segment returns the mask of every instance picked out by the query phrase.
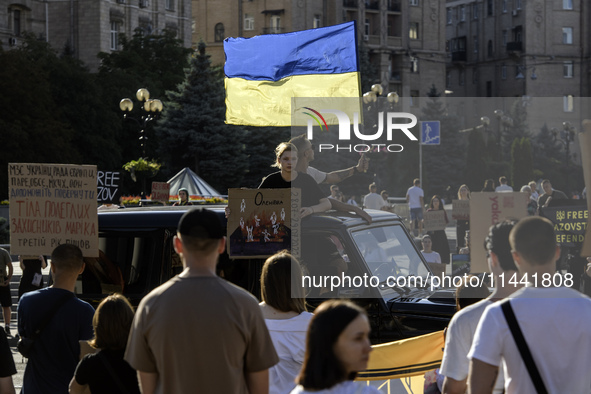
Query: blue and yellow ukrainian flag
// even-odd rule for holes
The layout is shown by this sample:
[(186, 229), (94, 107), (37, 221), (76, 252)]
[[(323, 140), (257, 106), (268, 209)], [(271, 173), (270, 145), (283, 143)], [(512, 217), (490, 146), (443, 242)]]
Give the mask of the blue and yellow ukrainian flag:
[(354, 21), (334, 26), (283, 34), (263, 35), (250, 38), (227, 38), (224, 42), (224, 49), (226, 57), (225, 69), (226, 107), (226, 123), (230, 124), (260, 126), (291, 126), (291, 97), (360, 97), (359, 71), (356, 47), (356, 30)]

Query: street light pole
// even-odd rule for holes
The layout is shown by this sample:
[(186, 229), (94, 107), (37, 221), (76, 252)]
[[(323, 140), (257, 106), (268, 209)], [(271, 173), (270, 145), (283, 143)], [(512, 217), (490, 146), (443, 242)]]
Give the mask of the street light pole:
[(563, 124), (563, 130), (559, 132), (556, 128), (552, 128), (551, 131), (554, 137), (554, 139), (559, 141), (565, 145), (565, 168), (566, 190), (568, 194), (570, 192), (569, 183), (569, 173), (570, 151), (570, 144), (574, 141), (575, 133), (576, 129), (572, 126), (570, 122), (566, 121)]
[(124, 113), (124, 119), (129, 119), (134, 121), (141, 127), (139, 140), (142, 153), (142, 157), (146, 157), (146, 145), (148, 139), (146, 135), (146, 127), (149, 122), (156, 119), (163, 108), (162, 102), (158, 99), (150, 99), (150, 94), (148, 90), (144, 88), (140, 88), (136, 93), (136, 97), (138, 101), (143, 102), (143, 109), (148, 115), (142, 115), (139, 120), (127, 115), (133, 110), (133, 102), (130, 98), (125, 98), (120, 101), (120, 108)]

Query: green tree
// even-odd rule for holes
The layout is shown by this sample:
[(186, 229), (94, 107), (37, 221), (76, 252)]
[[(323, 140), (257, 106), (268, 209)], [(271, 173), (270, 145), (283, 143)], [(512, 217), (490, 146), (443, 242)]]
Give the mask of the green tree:
[[(141, 157), (141, 149), (137, 139), (141, 128), (138, 124), (130, 120), (122, 123), (121, 118), (122, 114), (118, 104), (123, 97), (131, 97), (135, 102), (135, 92), (140, 88), (147, 88), (152, 98), (157, 98), (164, 101), (166, 91), (173, 90), (184, 80), (189, 57), (193, 50), (182, 46), (182, 41), (175, 37), (173, 32), (166, 30), (160, 35), (143, 35), (140, 30), (136, 31), (130, 39), (123, 34), (120, 38), (120, 50), (109, 53), (102, 52), (97, 55), (101, 60), (97, 80), (103, 91), (103, 100), (109, 105), (112, 112), (118, 115), (121, 124), (118, 128), (118, 142), (121, 147), (121, 163)], [(157, 149), (160, 143), (150, 122), (145, 130), (148, 140), (146, 147), (146, 156), (155, 157)], [(146, 114), (137, 101), (130, 116), (139, 119)]]
[(2, 144), (0, 144), (0, 168), (4, 169), (0, 174), (0, 200), (8, 197), (8, 184), (7, 163), (14, 162), (81, 163), (82, 155), (74, 146), (75, 131), (65, 120), (61, 106), (55, 99), (50, 76), (51, 71), (45, 67), (49, 63), (58, 61), (56, 54), (47, 44), (39, 42), (30, 36), (26, 36), (22, 47), (14, 50), (6, 51), (0, 50), (0, 92), (0, 128), (2, 135)]
[(516, 138), (512, 144), (511, 153), (511, 183), (515, 191), (520, 190), (521, 186), (525, 185), (534, 178), (532, 150), (529, 138), (523, 137), (521, 138)]
[(169, 168), (162, 170), (171, 175), (184, 167), (190, 167), (207, 182), (224, 194), (229, 187), (236, 187), (240, 185), (247, 167), (247, 157), (244, 144), (245, 130), (241, 127), (225, 124), (225, 95), (221, 69), (211, 67), (210, 57), (205, 51), (206, 45), (201, 41), (198, 46), (198, 52), (192, 56), (189, 67), (185, 72), (185, 79), (175, 91), (168, 91), (161, 122), (155, 127), (160, 142), (159, 153)]
[(487, 164), (484, 158), (486, 157), (486, 145), (481, 130), (474, 128), (469, 132), (466, 162), (464, 174), (465, 183), (469, 186), (470, 190), (475, 191), (481, 190), (485, 177), (483, 174), (487, 174)]
[(459, 123), (456, 116), (449, 115), (442, 97), (434, 84), (427, 93), (428, 98), (422, 110), (421, 120), (440, 121), (440, 145), (423, 146), (423, 187), (428, 196), (435, 194), (447, 194), (451, 191), (456, 190), (464, 181), (461, 170), (466, 160), (465, 137), (459, 133)]

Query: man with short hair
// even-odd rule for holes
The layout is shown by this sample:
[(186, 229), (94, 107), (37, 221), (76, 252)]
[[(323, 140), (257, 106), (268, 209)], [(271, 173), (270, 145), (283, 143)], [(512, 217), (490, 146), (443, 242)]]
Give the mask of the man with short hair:
[(568, 197), (562, 192), (558, 190), (553, 189), (551, 183), (548, 179), (542, 180), (542, 188), (545, 194), (540, 195), (538, 199), (538, 207), (543, 208), (541, 207), (546, 207), (550, 205), (551, 201), (561, 199), (568, 199)]
[(424, 199), (424, 193), (421, 187), (420, 179), (416, 178), (413, 181), (413, 186), (408, 189), (406, 196), (406, 201), (409, 205), (411, 221), (411, 230), (414, 231), (416, 222), (418, 224), (419, 236), (421, 236), (423, 232), (423, 221)]
[(268, 392), (268, 369), (277, 363), (278, 359), (257, 301), (251, 294), (216, 275), (216, 267), (220, 254), (224, 252), (226, 243), (223, 226), (217, 214), (207, 209), (191, 209), (181, 217), (173, 242), (175, 250), (180, 256), (184, 267), (182, 273), (155, 289), (142, 299), (134, 318), (124, 359), (138, 372), (142, 393), (181, 393), (186, 392), (221, 393), (245, 393), (256, 394)]
[(36, 339), (26, 366), (21, 393), (68, 393), (69, 385), (80, 357), (80, 340), (90, 340), (93, 336), (92, 320), (95, 311), (90, 304), (76, 298), (74, 291), (77, 278), (84, 271), (85, 265), (82, 252), (79, 247), (71, 244), (61, 244), (52, 251), (50, 268), (54, 282), (52, 286), (23, 294), (18, 305), (18, 332), (21, 337), (31, 338), (48, 314), (55, 310), (48, 323)]
[[(517, 280), (527, 280), (529, 284), (511, 295), (507, 300), (488, 306), (480, 320), (469, 355), (470, 360), (469, 393), (490, 393), (502, 363), (505, 376), (505, 390), (506, 394), (539, 392), (535, 386), (510, 329), (502, 308), (504, 303), (509, 302), (539, 374), (548, 393), (588, 393), (591, 387), (591, 375), (588, 370), (591, 363), (591, 317), (591, 298), (569, 288), (565, 278), (555, 271), (555, 263), (560, 254), (560, 248), (557, 244), (552, 222), (545, 218), (534, 216), (521, 219), (510, 232), (512, 254), (520, 275)], [(565, 285), (568, 287), (553, 287), (556, 285)]]
[(383, 198), (380, 194), (377, 194), (377, 184), (373, 183), (369, 185), (369, 191), (370, 193), (365, 196), (363, 205), (367, 209), (384, 210), (387, 208)]
[(5, 326), (5, 331), (8, 336), (11, 336), (10, 326), (11, 318), (12, 296), (10, 290), (10, 284), (13, 273), (13, 265), (9, 252), (0, 247), (0, 305), (2, 306), (2, 310)]
[[(494, 277), (495, 288), (492, 294), (487, 298), (461, 310), (454, 315), (448, 326), (440, 374), (445, 376), (442, 392), (446, 394), (462, 394), (466, 392), (470, 361), (467, 356), (479, 321), (487, 306), (510, 295), (518, 289), (519, 283), (508, 284), (508, 279), (518, 272), (511, 253), (511, 247), (509, 241), (509, 234), (514, 225), (513, 221), (506, 220), (490, 227), (488, 235), (485, 240), (485, 248), (487, 252), (487, 258), (489, 269)], [(499, 375), (495, 383), (493, 393), (503, 393), (503, 376)]]
[(495, 189), (495, 192), (513, 192), (513, 188), (511, 186), (507, 185), (507, 179), (505, 176), (501, 176), (499, 179), (499, 187), (498, 185)]

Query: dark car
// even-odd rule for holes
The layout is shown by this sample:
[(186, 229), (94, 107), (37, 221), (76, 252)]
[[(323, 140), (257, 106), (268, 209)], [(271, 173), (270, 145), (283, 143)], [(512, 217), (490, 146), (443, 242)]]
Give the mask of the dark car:
[[(431, 273), (422, 256), (409, 235), (401, 219), (395, 214), (379, 211), (369, 211), (373, 220), (371, 225), (355, 215), (332, 212), (313, 215), (302, 220), (301, 259), (305, 269), (304, 282), (309, 291), (309, 303), (314, 307), (325, 299), (338, 297), (352, 299), (366, 307), (372, 323), (374, 342), (386, 342), (419, 335), (443, 329), (455, 311), (453, 294), (449, 291), (430, 288), (428, 278)], [(90, 262), (95, 268), (84, 275), (78, 290), (82, 298), (96, 305), (108, 292), (120, 290), (136, 305), (151, 290), (182, 271), (182, 264), (172, 245), (178, 221), (185, 211), (195, 207), (159, 207), (155, 206), (99, 212), (99, 240), (100, 258)], [(249, 291), (260, 299), (259, 278), (264, 259), (232, 259), (225, 253), (220, 256), (217, 270), (219, 275)], [(224, 206), (207, 206), (224, 220)], [(121, 272), (120, 276), (109, 274), (113, 270)]]

